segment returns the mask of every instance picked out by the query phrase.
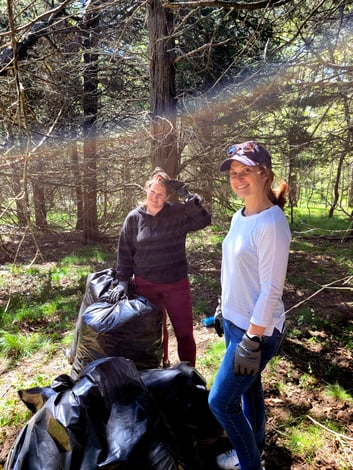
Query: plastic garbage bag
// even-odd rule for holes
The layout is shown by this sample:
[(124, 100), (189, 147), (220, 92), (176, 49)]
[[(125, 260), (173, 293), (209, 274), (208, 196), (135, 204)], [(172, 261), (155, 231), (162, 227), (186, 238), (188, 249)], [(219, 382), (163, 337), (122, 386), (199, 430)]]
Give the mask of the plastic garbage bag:
[(66, 353), (70, 364), (72, 364), (75, 358), (79, 332), (82, 321), (82, 315), (88, 306), (98, 301), (103, 297), (108, 298), (108, 291), (114, 287), (117, 281), (116, 280), (115, 271), (112, 269), (105, 269), (94, 273), (91, 273), (87, 276), (85, 290), (78, 314), (75, 329), (74, 339), (73, 343)]
[(34, 387), (30, 389), (26, 390), (19, 390), (18, 393), (23, 403), (34, 413), (38, 411), (43, 407), (45, 402), (52, 396), (57, 394), (59, 392), (64, 391), (73, 387), (74, 383), (71, 377), (66, 374), (62, 374), (52, 381), (51, 387)]
[[(83, 370), (79, 381), (74, 383), (69, 376), (62, 374), (53, 381), (51, 387), (35, 388), (18, 392), (26, 405), (32, 407), (34, 402), (43, 404), (19, 435), (9, 455), (5, 470), (90, 470), (94, 468), (133, 470), (217, 470), (216, 455), (229, 448), (229, 440), (224, 441), (223, 431), (210, 412), (207, 401), (208, 392), (204, 378), (189, 363), (181, 363), (171, 369), (155, 369), (138, 371), (130, 360), (119, 358), (105, 358), (93, 362)], [(30, 396), (30, 403), (25, 401)]]
[(210, 410), (208, 404), (208, 396), (209, 392), (206, 386), (206, 382), (202, 375), (196, 369), (186, 362), (181, 362), (176, 366), (166, 369), (159, 369), (140, 371), (140, 376), (149, 391), (157, 402), (160, 408), (167, 420), (174, 434), (182, 436), (191, 431), (195, 440), (205, 439), (214, 437), (223, 432), (222, 428)]
[(123, 298), (118, 303), (113, 305), (108, 302), (109, 294), (118, 281), (114, 269), (105, 269), (99, 272), (88, 274), (85, 291), (78, 315), (75, 328), (74, 342), (66, 352), (69, 362), (73, 365), (71, 373), (72, 378), (77, 379), (81, 370), (90, 362), (102, 357), (117, 356), (126, 357), (135, 361), (136, 366), (140, 369), (159, 367), (162, 359), (162, 331), (163, 313), (154, 305), (142, 296), (137, 296), (132, 292), (131, 285), (129, 291), (129, 298)]
[(217, 453), (214, 444), (221, 444), (222, 428), (210, 410), (208, 404), (208, 396), (209, 392), (206, 387), (206, 382), (199, 372), (188, 363), (183, 362), (172, 368), (141, 371), (140, 375), (147, 388), (156, 401), (174, 435), (181, 453), (185, 467), (192, 469), (213, 469), (218, 468), (213, 459)]
[[(45, 387), (43, 397), (43, 405), (33, 416), (20, 433), (11, 450), (5, 465), (5, 470), (91, 470), (95, 469), (152, 470), (178, 470), (182, 469), (175, 440), (158, 407), (143, 383), (133, 362), (124, 358), (113, 357), (94, 361), (82, 371), (81, 379), (70, 387), (70, 380), (61, 380), (62, 390), (51, 395)], [(29, 396), (28, 392), (22, 396)]]
[(163, 354), (162, 339), (162, 330), (163, 316), (161, 311), (153, 304), (141, 295), (133, 298), (124, 298), (115, 304), (111, 304), (105, 301), (97, 302), (88, 306), (82, 316), (78, 337), (75, 360), (70, 374), (72, 378), (77, 379), (82, 369), (90, 362), (100, 358), (112, 356), (120, 356), (133, 360), (138, 369), (155, 368), (160, 366)]

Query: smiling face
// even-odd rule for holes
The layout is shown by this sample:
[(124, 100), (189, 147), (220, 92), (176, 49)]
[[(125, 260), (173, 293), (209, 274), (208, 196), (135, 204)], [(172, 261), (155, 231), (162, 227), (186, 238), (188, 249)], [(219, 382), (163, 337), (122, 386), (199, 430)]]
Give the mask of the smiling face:
[(165, 185), (161, 184), (157, 182), (153, 182), (146, 191), (146, 208), (149, 213), (155, 216), (163, 207), (168, 198), (167, 191)]
[(245, 200), (251, 198), (262, 198), (265, 192), (266, 177), (260, 170), (259, 166), (248, 166), (234, 160), (231, 164), (229, 174), (231, 188), (239, 197)]

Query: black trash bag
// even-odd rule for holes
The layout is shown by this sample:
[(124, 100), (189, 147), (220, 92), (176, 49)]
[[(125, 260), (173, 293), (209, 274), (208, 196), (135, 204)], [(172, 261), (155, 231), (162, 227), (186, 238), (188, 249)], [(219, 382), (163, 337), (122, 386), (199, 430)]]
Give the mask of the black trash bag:
[(72, 364), (75, 358), (79, 333), (82, 321), (82, 316), (88, 306), (103, 298), (108, 299), (110, 290), (116, 285), (117, 281), (114, 269), (106, 269), (94, 273), (90, 273), (87, 277), (84, 295), (79, 310), (76, 323), (73, 343), (66, 353), (70, 364)]
[(18, 391), (19, 396), (23, 403), (34, 413), (43, 407), (45, 402), (52, 396), (61, 391), (73, 388), (74, 382), (71, 377), (66, 374), (62, 374), (53, 380), (52, 384), (48, 387), (35, 387), (30, 389), (22, 390)]
[(81, 326), (79, 331), (76, 355), (70, 375), (74, 379), (78, 378), (82, 369), (91, 362), (100, 358), (114, 356), (119, 356), (133, 360), (138, 369), (156, 368), (160, 366), (163, 354), (162, 334), (163, 312), (141, 295), (134, 298), (124, 298), (114, 305), (107, 302), (97, 302), (88, 306), (82, 316)]
[(109, 297), (109, 292), (118, 282), (116, 278), (115, 271), (114, 269), (105, 269), (98, 272), (92, 273), (87, 276), (85, 292), (80, 307), (79, 316), (85, 311), (88, 306), (96, 302), (100, 299)]
[(36, 412), (18, 436), (8, 456), (4, 470), (94, 470), (98, 469), (141, 470), (173, 470), (182, 469), (175, 440), (153, 399), (143, 383), (133, 362), (124, 358), (112, 357), (95, 361), (82, 371), (81, 379), (73, 385), (72, 389), (55, 393), (47, 399), (40, 410)]
[[(187, 362), (182, 362), (173, 368), (141, 371), (140, 375), (147, 388), (157, 403), (176, 439), (186, 468), (195, 469), (211, 469), (218, 468), (215, 458), (218, 454), (223, 452), (224, 444), (224, 431), (210, 410), (208, 404), (209, 391), (206, 387), (206, 382), (200, 373)], [(227, 437), (225, 441), (229, 444)]]

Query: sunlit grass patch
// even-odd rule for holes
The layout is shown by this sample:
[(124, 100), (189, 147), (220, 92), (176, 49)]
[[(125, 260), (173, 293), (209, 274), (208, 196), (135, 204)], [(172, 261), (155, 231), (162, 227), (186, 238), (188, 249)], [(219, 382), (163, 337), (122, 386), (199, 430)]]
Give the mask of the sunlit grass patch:
[(66, 333), (61, 340), (61, 345), (62, 343), (63, 347), (67, 347), (71, 345), (74, 339), (75, 328), (74, 327)]
[(16, 426), (22, 424), (30, 418), (32, 414), (25, 406), (20, 404), (17, 395), (8, 399), (2, 400), (0, 403), (0, 427), (7, 426)]
[[(0, 409), (0, 426), (15, 426), (23, 424), (32, 416), (32, 412), (29, 411), (26, 406), (20, 399), (18, 393), (21, 390), (27, 390), (36, 387), (46, 387), (50, 386), (54, 379), (62, 373), (68, 373), (70, 368), (66, 362), (63, 355), (58, 358), (58, 345), (44, 343), (40, 351), (33, 351), (31, 355), (16, 359), (18, 360), (8, 367), (8, 375), (0, 375), (0, 388), (1, 392)], [(56, 358), (58, 366), (56, 373), (51, 362)], [(47, 363), (52, 365), (48, 368)], [(21, 368), (16, 367), (21, 364)], [(1, 434), (0, 436), (0, 446), (1, 444)], [(6, 363), (2, 362), (3, 367)]]
[(10, 358), (17, 359), (30, 356), (34, 352), (46, 347), (51, 344), (51, 339), (45, 335), (38, 333), (24, 333), (18, 332), (14, 334), (4, 330), (0, 330), (0, 352)]
[[(278, 355), (272, 358), (268, 363), (265, 369), (262, 374), (264, 388), (268, 388), (268, 387), (272, 390), (277, 390), (279, 394), (287, 395), (290, 387), (293, 375), (293, 371), (294, 367), (292, 363), (287, 359), (285, 360), (282, 356)], [(277, 380), (272, 380), (274, 376)], [(280, 376), (283, 380), (278, 380)]]
[(350, 226), (350, 221), (347, 215), (341, 211), (336, 211), (333, 217), (328, 217), (329, 208), (318, 204), (315, 206), (311, 206), (309, 210), (307, 206), (293, 208), (294, 220), (293, 230), (299, 231), (302, 236), (325, 235), (335, 235), (338, 237), (343, 236), (345, 232)]
[(78, 292), (76, 295), (64, 296), (56, 295), (50, 300), (43, 299), (42, 303), (31, 301), (22, 303), (20, 306), (18, 301), (10, 309), (1, 312), (0, 327), (14, 334), (18, 331), (24, 328), (34, 331), (39, 331), (46, 332), (48, 336), (53, 338), (53, 335), (71, 327), (72, 321), (76, 318), (81, 300), (81, 296)]
[(305, 421), (298, 424), (300, 425), (293, 426), (289, 431), (286, 441), (289, 450), (294, 454), (303, 456), (306, 463), (311, 463), (316, 453), (317, 449), (323, 447), (325, 444), (325, 437), (320, 427), (313, 425), (308, 425)]
[(304, 373), (300, 375), (299, 380), (299, 387), (304, 390), (314, 389), (317, 383), (317, 380), (312, 374)]
[(326, 396), (330, 397), (342, 402), (348, 402), (353, 403), (353, 396), (341, 386), (337, 383), (335, 384), (330, 384), (326, 386), (324, 392)]
[(201, 356), (197, 358), (197, 366), (204, 376), (207, 381), (208, 387), (211, 387), (215, 376), (225, 352), (225, 346), (224, 337), (217, 339), (211, 343), (206, 353)]
[(44, 387), (50, 384), (50, 379), (41, 373), (37, 373), (28, 380), (24, 377), (17, 377), (15, 374), (13, 378), (14, 383), (5, 384), (0, 382), (1, 387), (3, 391), (3, 398), (0, 402), (0, 426), (16, 426), (23, 423), (30, 418), (32, 414), (20, 400), (18, 394), (18, 390), (23, 390), (30, 389), (34, 387)]

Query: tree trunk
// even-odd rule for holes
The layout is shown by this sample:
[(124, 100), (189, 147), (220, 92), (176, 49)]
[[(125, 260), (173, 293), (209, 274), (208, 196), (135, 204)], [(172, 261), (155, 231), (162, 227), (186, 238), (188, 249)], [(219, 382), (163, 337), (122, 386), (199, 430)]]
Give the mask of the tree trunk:
[(47, 219), (46, 200), (45, 193), (43, 185), (42, 176), (41, 178), (42, 173), (40, 167), (41, 166), (39, 162), (35, 162), (32, 166), (32, 172), (38, 176), (32, 177), (32, 182), (33, 200), (35, 219), (35, 223), (36, 227), (41, 228), (46, 228), (48, 225)]
[(336, 209), (339, 199), (340, 196), (339, 187), (342, 171), (343, 163), (345, 158), (345, 154), (342, 154), (339, 158), (337, 168), (335, 181), (334, 186), (334, 198), (332, 203), (331, 204), (329, 211), (328, 217), (331, 218), (333, 217), (335, 209)]
[(352, 131), (351, 124), (350, 111), (349, 104), (347, 96), (343, 96), (343, 103), (345, 114), (345, 120), (347, 124), (348, 132), (347, 138), (344, 144), (344, 150), (338, 160), (338, 162), (334, 187), (334, 198), (329, 211), (328, 217), (331, 218), (333, 217), (334, 211), (336, 208), (339, 200), (340, 194), (339, 188), (345, 157), (350, 152), (352, 139)]
[(82, 182), (81, 169), (79, 159), (78, 151), (76, 142), (71, 144), (70, 151), (72, 171), (74, 177), (75, 185), (75, 196), (77, 212), (76, 230), (83, 230), (83, 199)]
[(17, 219), (19, 226), (24, 227), (28, 225), (30, 219), (29, 208), (27, 198), (27, 192), (23, 188), (20, 177), (15, 172), (13, 176), (13, 181), (14, 197), (16, 205), (16, 213)]
[(150, 85), (152, 128), (151, 151), (151, 159), (153, 167), (159, 166), (165, 170), (171, 177), (175, 177), (178, 172), (179, 160), (177, 145), (176, 122), (176, 101), (174, 55), (175, 41), (170, 35), (173, 29), (173, 15), (171, 11), (163, 7), (160, 0), (149, 0), (148, 5), (149, 54), (150, 60)]
[(353, 207), (353, 163), (350, 164), (349, 178), (348, 203), (349, 207)]
[(97, 156), (96, 151), (96, 124), (98, 108), (98, 55), (96, 47), (98, 34), (99, 18), (98, 12), (93, 11), (87, 13), (86, 36), (84, 42), (84, 62), (85, 66), (83, 78), (83, 85), (84, 89), (83, 98), (84, 124), (83, 122), (84, 146), (84, 170), (83, 174), (84, 184), (84, 201), (83, 224), (83, 239), (85, 244), (98, 241), (99, 239), (97, 209), (97, 177), (96, 173), (97, 165), (96, 160)]

